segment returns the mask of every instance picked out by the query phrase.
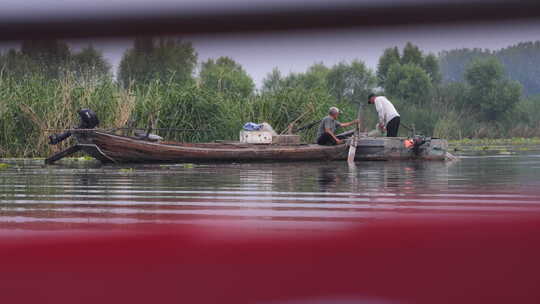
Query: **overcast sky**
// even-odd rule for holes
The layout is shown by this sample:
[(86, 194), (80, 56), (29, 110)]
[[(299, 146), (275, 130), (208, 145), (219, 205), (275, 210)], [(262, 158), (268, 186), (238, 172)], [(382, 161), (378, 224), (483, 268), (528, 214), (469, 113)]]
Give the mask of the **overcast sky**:
[[(437, 53), (441, 51), (464, 47), (497, 49), (524, 41), (533, 41), (540, 40), (540, 21), (521, 21), (492, 24), (474, 24), (423, 26), (407, 26), (373, 29), (357, 29), (314, 31), (301, 31), (282, 33), (270, 33), (251, 35), (230, 34), (187, 36), (182, 38), (193, 43), (199, 56), (199, 62), (221, 56), (228, 56), (239, 62), (253, 78), (259, 88), (264, 77), (275, 67), (279, 68), (283, 74), (305, 71), (314, 62), (322, 62), (327, 65), (332, 65), (341, 61), (362, 60), (371, 68), (375, 68), (379, 57), (385, 48), (395, 46), (403, 46), (408, 40), (418, 45), (427, 52)], [(35, 16), (53, 13), (57, 7), (56, 14), (76, 9), (101, 10), (105, 8), (113, 8), (125, 4), (127, 0), (68, 1), (56, 0), (4, 0), (0, 17), (17, 13)], [(69, 40), (70, 45), (76, 50), (90, 43), (102, 51), (115, 70), (126, 48), (132, 46), (132, 39), (128, 38), (120, 39), (116, 38), (107, 40)], [(197, 0), (184, 1), (158, 0), (162, 8), (189, 4), (195, 9), (202, 9), (216, 6), (221, 7), (225, 3), (243, 5), (248, 2), (241, 0), (225, 1)], [(130, 6), (135, 8), (149, 2), (140, 0), (130, 1)], [(18, 45), (15, 43), (0, 43), (2, 49)], [(251, 0), (262, 6), (271, 1)], [(333, 3), (346, 3), (351, 1), (337, 0)], [(325, 1), (313, 0), (309, 3), (322, 3)], [(384, 0), (385, 3), (392, 3), (398, 0)], [(278, 0), (277, 3), (289, 3), (289, 1)], [(439, 2), (448, 0), (431, 0), (431, 2)], [(298, 4), (303, 1), (291, 1)], [(51, 6), (43, 5), (44, 1)], [(360, 3), (370, 3), (366, 0)], [(406, 2), (418, 2), (412, 0)]]

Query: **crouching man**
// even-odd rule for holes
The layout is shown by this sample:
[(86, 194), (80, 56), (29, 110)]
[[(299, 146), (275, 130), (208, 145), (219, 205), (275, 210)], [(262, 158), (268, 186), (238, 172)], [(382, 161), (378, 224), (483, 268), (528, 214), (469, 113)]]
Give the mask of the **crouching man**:
[(329, 115), (323, 119), (322, 119), (318, 130), (317, 139), (317, 144), (322, 145), (333, 145), (342, 144), (344, 141), (336, 136), (335, 132), (337, 128), (346, 127), (353, 125), (358, 123), (358, 119), (353, 121), (345, 123), (340, 123), (337, 119), (340, 113), (339, 109), (335, 107), (331, 107), (329, 110)]
[(400, 123), (400, 115), (396, 110), (393, 104), (384, 96), (377, 96), (374, 94), (370, 94), (368, 97), (368, 104), (374, 104), (378, 113), (379, 121), (379, 128), (387, 131), (387, 137), (397, 137), (399, 129)]

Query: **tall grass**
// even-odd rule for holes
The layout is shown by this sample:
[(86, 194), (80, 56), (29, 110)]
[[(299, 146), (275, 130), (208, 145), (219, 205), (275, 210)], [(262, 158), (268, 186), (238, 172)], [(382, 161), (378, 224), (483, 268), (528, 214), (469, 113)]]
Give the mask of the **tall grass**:
[[(48, 79), (38, 76), (30, 76), (23, 79), (0, 77), (0, 152), (2, 157), (42, 157), (65, 148), (71, 144), (69, 140), (57, 146), (48, 146), (48, 134), (71, 128), (78, 124), (77, 110), (83, 108), (91, 108), (97, 113), (100, 120), (100, 128), (119, 128), (123, 127), (144, 128), (148, 127), (177, 129), (181, 131), (156, 131), (169, 140), (196, 142), (218, 140), (233, 140), (238, 138), (238, 133), (244, 123), (249, 121), (270, 123), (278, 132), (285, 130), (290, 123), (305, 112), (308, 112), (298, 125), (318, 120), (325, 115), (328, 108), (333, 105), (341, 107), (345, 113), (343, 119), (352, 119), (356, 114), (355, 106), (346, 104), (337, 104), (327, 92), (287, 89), (282, 91), (247, 97), (225, 94), (203, 89), (195, 85), (183, 86), (176, 83), (162, 83), (156, 81), (144, 86), (129, 86), (125, 88), (118, 85), (109, 78), (105, 78), (95, 81), (84, 82), (69, 76), (59, 79)], [(314, 141), (314, 130), (308, 130), (302, 133), (306, 141)]]
[(135, 102), (128, 92), (123, 92), (108, 78), (90, 82), (80, 82), (69, 76), (59, 79), (52, 80), (37, 76), (30, 76), (23, 79), (18, 78), (0, 77), (0, 148), (3, 152), (3, 156), (12, 156), (31, 157), (42, 156), (66, 147), (68, 143), (64, 143), (57, 146), (49, 146), (47, 137), (52, 129), (67, 129), (76, 126), (78, 122), (76, 111), (82, 108), (93, 108), (99, 115), (102, 125), (112, 127), (120, 127)]

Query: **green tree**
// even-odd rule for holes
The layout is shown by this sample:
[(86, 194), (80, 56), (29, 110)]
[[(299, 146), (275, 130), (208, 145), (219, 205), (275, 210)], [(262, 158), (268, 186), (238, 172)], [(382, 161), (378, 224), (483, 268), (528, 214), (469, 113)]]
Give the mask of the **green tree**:
[(193, 82), (193, 73), (197, 60), (197, 55), (191, 43), (183, 41), (179, 39), (167, 37), (137, 37), (134, 42), (134, 47), (125, 52), (119, 66), (119, 73), (118, 78), (125, 87), (133, 81), (140, 84), (147, 84), (153, 81), (158, 80), (163, 83), (171, 81), (182, 84), (189, 84)]
[(379, 60), (377, 73), (378, 85), (383, 87), (388, 94), (400, 100), (406, 101), (412, 104), (425, 105), (430, 101), (439, 85), (441, 78), (437, 57), (432, 54), (424, 55), (420, 48), (408, 41), (404, 48), (401, 56), (397, 47), (386, 49)]
[(263, 80), (263, 84), (262, 89), (263, 92), (271, 92), (278, 91), (283, 85), (283, 78), (278, 68), (273, 68), (272, 72), (267, 75)]
[(254, 89), (254, 83), (250, 76), (245, 72), (241, 65), (237, 63), (232, 59), (228, 57), (219, 57), (217, 60), (209, 59), (206, 62), (202, 63), (200, 74), (201, 85), (206, 88), (222, 93), (233, 94), (238, 94), (241, 96), (246, 97), (252, 94)]
[(387, 77), (388, 71), (392, 65), (396, 64), (400, 64), (400, 56), (398, 48), (394, 47), (395, 48), (389, 48), (385, 49), (383, 55), (379, 59), (377, 70), (378, 85), (382, 86), (385, 82)]
[(65, 42), (55, 40), (47, 41), (35, 40), (37, 41), (23, 41), (20, 50), (11, 49), (4, 54), (0, 54), (0, 70), (5, 74), (18, 79), (38, 75), (42, 76), (44, 80), (49, 79), (54, 79), (66, 76), (68, 73), (78, 79), (82, 78), (110, 76), (110, 66), (99, 51), (91, 46), (89, 46), (77, 53), (73, 53), (69, 47)]
[(534, 42), (524, 42), (495, 51), (476, 49), (456, 49), (439, 53), (439, 63), (441, 70), (443, 81), (447, 82), (464, 81), (464, 75), (467, 68), (473, 60), (489, 56), (493, 56), (499, 59), (503, 65), (506, 75), (511, 79), (518, 81), (523, 85), (525, 95), (532, 95), (540, 93), (540, 69), (536, 68), (540, 65), (540, 41)]
[[(535, 95), (522, 100), (516, 105), (516, 111), (515, 115), (516, 121), (513, 122), (517, 125), (521, 124), (537, 129), (535, 130), (540, 131), (540, 95)], [(540, 136), (540, 133), (537, 133), (536, 136)]]
[(80, 52), (72, 55), (70, 62), (70, 70), (75, 73), (78, 78), (87, 78), (97, 77), (110, 76), (111, 68), (110, 64), (105, 60), (101, 52), (95, 49), (93, 46), (89, 45), (81, 50)]
[(488, 50), (484, 50), (476, 48), (474, 49), (459, 49), (447, 51), (443, 51), (439, 53), (438, 60), (443, 82), (459, 82), (464, 81), (464, 74), (467, 67), (474, 59), (490, 56), (491, 52)]
[(436, 96), (438, 101), (442, 104), (451, 106), (458, 109), (469, 110), (468, 99), (470, 88), (468, 84), (464, 82), (451, 82), (442, 84), (437, 88), (437, 92)]
[(423, 67), (430, 77), (433, 84), (438, 84), (440, 83), (442, 78), (440, 73), (439, 64), (436, 56), (432, 54), (428, 54), (424, 59), (423, 62)]
[(384, 85), (386, 92), (391, 96), (396, 97), (410, 104), (422, 105), (427, 103), (431, 96), (433, 87), (429, 76), (426, 71), (416, 64), (408, 64), (403, 64), (405, 65), (395, 64), (390, 67), (387, 78)]
[(507, 74), (509, 78), (519, 81), (523, 85), (525, 94), (532, 95), (540, 93), (540, 69), (537, 68), (540, 64), (540, 41), (534, 42), (526, 42), (515, 45), (499, 50), (495, 54), (504, 66)]
[(69, 47), (65, 42), (57, 40), (26, 40), (21, 43), (21, 46), (19, 56), (24, 57), (19, 60), (27, 63), (20, 67), (14, 67), (14, 69), (29, 69), (14, 73), (17, 74), (37, 71), (48, 78), (57, 78), (63, 74), (67, 69), (66, 65), (71, 55), (71, 51)]
[(494, 121), (501, 117), (501, 115), (507, 112), (512, 111), (516, 103), (520, 100), (522, 88), (520, 84), (514, 81), (507, 80), (504, 76), (504, 68), (498, 59), (491, 57), (490, 58), (474, 60), (465, 73), (465, 78), (470, 86), (469, 97), (469, 102), (472, 107), (479, 112), (484, 119), (488, 121)]
[(331, 70), (322, 63), (316, 63), (311, 66), (308, 69), (305, 73), (291, 74), (284, 79), (284, 85), (287, 87), (294, 87), (303, 88), (308, 90), (313, 89), (327, 89), (326, 77)]
[(6, 52), (0, 55), (0, 71), (3, 76), (8, 76), (16, 78), (21, 78), (26, 76), (24, 75), (30, 75), (42, 72), (38, 65), (20, 52), (14, 49), (11, 49)]
[(409, 41), (403, 49), (403, 55), (401, 58), (401, 64), (414, 64), (419, 66), (423, 68), (427, 72), (430, 77), (433, 84), (437, 84), (440, 83), (441, 77), (439, 68), (439, 64), (436, 56), (432, 54), (424, 55), (420, 48)]
[(51, 64), (56, 63), (60, 63), (65, 61), (69, 58), (71, 54), (69, 46), (64, 42), (57, 40), (26, 40), (21, 43), (21, 53), (36, 61), (40, 61)]
[(424, 57), (422, 52), (419, 48), (419, 47), (415, 45), (410, 42), (407, 42), (406, 45), (403, 50), (403, 54), (401, 58), (401, 64), (415, 64), (421, 67), (425, 66), (424, 65)]
[(342, 62), (333, 66), (327, 74), (326, 77), (327, 86), (330, 94), (336, 98), (338, 102), (346, 101), (349, 102), (364, 100), (368, 94), (372, 91), (376, 83), (376, 78), (371, 70), (368, 69), (363, 62), (355, 60), (348, 64)]

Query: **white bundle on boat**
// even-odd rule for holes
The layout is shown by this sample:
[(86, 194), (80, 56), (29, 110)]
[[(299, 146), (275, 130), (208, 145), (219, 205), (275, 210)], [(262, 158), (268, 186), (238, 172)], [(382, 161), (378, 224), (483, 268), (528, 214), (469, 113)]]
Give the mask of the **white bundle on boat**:
[(278, 135), (274, 130), (270, 124), (266, 122), (263, 122), (261, 125), (260, 131), (263, 131), (272, 133), (272, 136), (276, 136)]
[(274, 130), (271, 125), (266, 122), (260, 124), (249, 122), (244, 125), (243, 130), (240, 131), (240, 143), (261, 144), (270, 144), (274, 141), (272, 139), (278, 135)]

